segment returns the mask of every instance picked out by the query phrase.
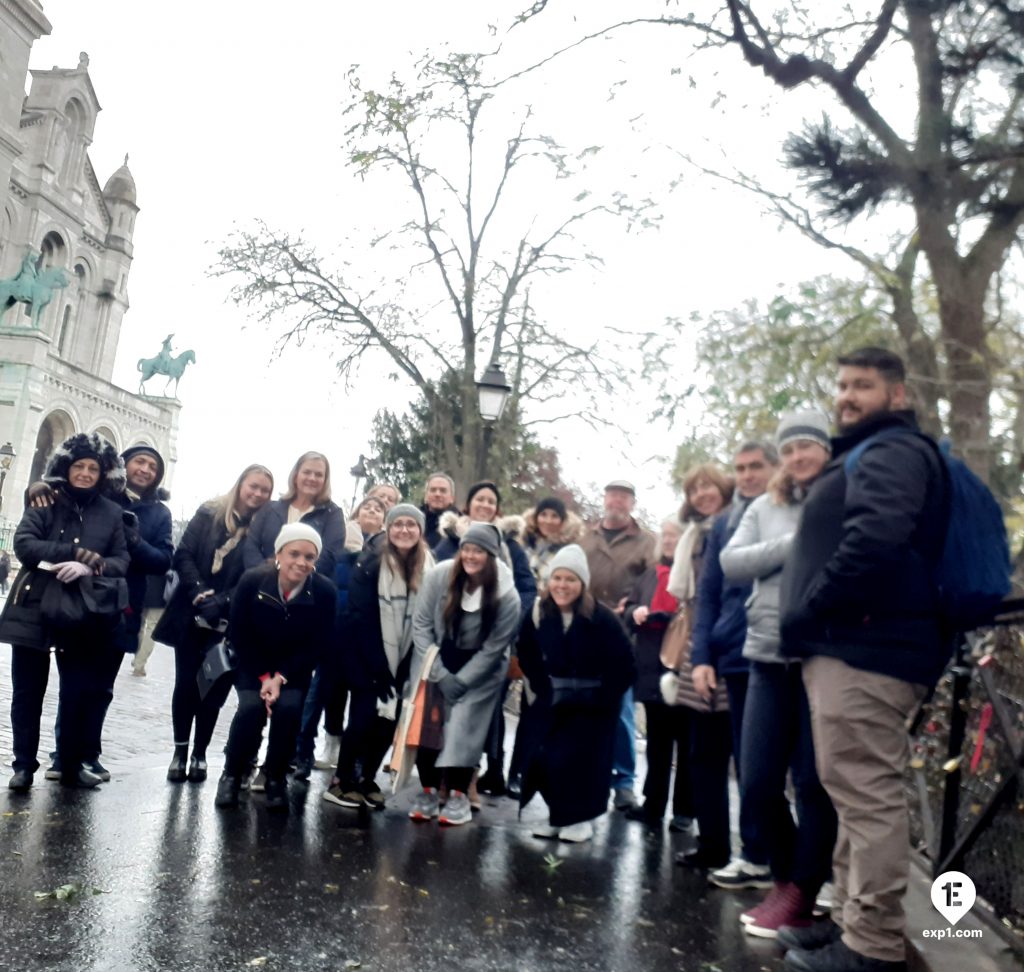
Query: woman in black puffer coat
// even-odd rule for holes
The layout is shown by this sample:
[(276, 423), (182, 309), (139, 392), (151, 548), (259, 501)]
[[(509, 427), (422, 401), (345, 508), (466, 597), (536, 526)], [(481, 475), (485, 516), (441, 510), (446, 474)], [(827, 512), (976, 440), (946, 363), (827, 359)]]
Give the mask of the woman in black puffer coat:
[[(206, 650), (222, 637), (229, 615), (231, 596), (243, 572), (242, 545), (254, 515), (269, 501), (273, 488), (273, 476), (266, 467), (256, 464), (247, 466), (226, 496), (201, 505), (189, 523), (173, 558), (180, 582), (154, 631), (153, 640), (175, 647), (175, 683), (171, 707), (175, 752), (166, 775), (170, 782), (202, 782), (207, 776), (206, 752), (220, 711), (231, 689), (231, 680), (225, 676), (212, 687), (204, 698), (200, 698), (197, 677)], [(186, 765), (190, 738), (193, 744), (191, 760)]]
[(87, 740), (98, 736), (106, 701), (105, 671), (109, 668), (108, 656), (120, 652), (113, 641), (120, 616), (89, 614), (84, 622), (61, 629), (47, 616), (43, 600), (59, 592), (52, 585), (78, 585), (86, 577), (124, 578), (129, 562), (120, 507), (111, 497), (125, 489), (124, 465), (111, 444), (94, 433), (73, 435), (61, 445), (51, 460), (45, 480), (56, 494), (53, 506), (27, 508), (15, 534), (14, 549), (22, 565), (0, 621), (0, 639), (12, 643), (12, 718), (14, 741), (14, 774), (8, 785), (15, 792), (29, 789), (37, 764), (41, 712), (49, 671), (49, 650), (55, 648), (60, 681), (58, 717), (62, 726), (58, 752), (64, 785), (96, 787), (102, 780), (85, 766)]

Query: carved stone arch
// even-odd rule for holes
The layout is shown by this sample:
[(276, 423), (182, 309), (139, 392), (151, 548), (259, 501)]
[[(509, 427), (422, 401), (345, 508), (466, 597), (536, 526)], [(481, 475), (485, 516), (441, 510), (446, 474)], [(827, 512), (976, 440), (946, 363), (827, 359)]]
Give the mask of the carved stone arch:
[(55, 225), (51, 225), (42, 237), (40, 244), (41, 265), (40, 269), (55, 267), (67, 268), (68, 264), (69, 250), (66, 242), (68, 234), (61, 228)]
[(44, 475), (50, 459), (59, 445), (79, 430), (80, 426), (68, 408), (58, 407), (51, 410), (44, 418), (38, 430), (31, 468), (29, 482), (36, 482)]
[(98, 422), (89, 431), (94, 432), (101, 436), (111, 443), (118, 452), (122, 451), (121, 441), (122, 437), (115, 424), (107, 419), (103, 419)]

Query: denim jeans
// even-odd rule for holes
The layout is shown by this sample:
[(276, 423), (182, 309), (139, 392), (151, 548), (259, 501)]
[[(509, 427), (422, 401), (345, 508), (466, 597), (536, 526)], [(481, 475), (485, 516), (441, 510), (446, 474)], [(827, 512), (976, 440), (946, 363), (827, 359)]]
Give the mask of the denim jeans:
[(623, 696), (615, 739), (611, 785), (613, 789), (633, 790), (635, 785), (636, 759), (635, 730), (635, 715), (633, 691), (630, 687)]
[[(754, 827), (764, 836), (773, 877), (778, 881), (793, 881), (809, 896), (815, 895), (830, 873), (833, 847), (836, 839), (836, 815), (831, 802), (817, 776), (809, 706), (799, 663), (779, 664), (754, 662), (751, 666), (743, 730), (741, 785), (741, 826)], [(796, 823), (784, 794), (787, 770), (791, 775), (795, 795)]]

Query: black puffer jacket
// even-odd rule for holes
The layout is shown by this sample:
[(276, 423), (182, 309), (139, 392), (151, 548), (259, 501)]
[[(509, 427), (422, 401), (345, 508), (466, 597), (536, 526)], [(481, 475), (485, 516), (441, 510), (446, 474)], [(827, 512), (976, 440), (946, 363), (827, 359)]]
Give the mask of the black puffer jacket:
[[(45, 650), (55, 643), (54, 634), (48, 630), (40, 615), (40, 604), (44, 590), (50, 583), (60, 583), (53, 575), (35, 569), (42, 562), (57, 563), (74, 560), (77, 549), (93, 550), (104, 558), (103, 575), (109, 577), (125, 577), (129, 561), (122, 521), (122, 510), (116, 502), (96, 493), (81, 503), (75, 502), (62, 485), (56, 484), (56, 500), (50, 508), (27, 508), (15, 533), (14, 550), (22, 566), (11, 590), (3, 618), (3, 639), (11, 643)], [(96, 626), (88, 625), (80, 632), (65, 634), (65, 640), (75, 640), (80, 633), (82, 640), (91, 640), (100, 633)], [(104, 623), (105, 634), (112, 635)]]
[[(841, 659), (854, 667), (928, 685), (935, 682), (948, 659), (949, 645), (941, 630), (939, 596), (933, 573), (941, 554), (949, 517), (949, 480), (937, 448), (915, 432), (918, 427), (912, 411), (898, 411), (872, 416), (850, 432), (833, 440), (833, 458), (808, 494), (797, 534), (784, 570), (780, 598), (783, 654), (800, 657), (827, 655)], [(863, 452), (849, 478), (844, 469), (845, 454), (872, 434), (896, 426), (904, 426), (909, 434), (886, 437)]]
[(317, 573), (307, 578), (305, 584), (286, 604), (282, 603), (275, 566), (268, 564), (245, 571), (232, 597), (228, 636), (238, 655), (238, 684), (240, 688), (258, 687), (261, 674), (280, 672), (292, 687), (306, 688), (333, 631), (336, 605), (336, 590), (333, 582)]
[(127, 580), (129, 592), (129, 606), (124, 623), (119, 632), (119, 645), (127, 652), (137, 652), (149, 577), (163, 577), (171, 566), (173, 553), (171, 513), (164, 501), (170, 495), (164, 490), (154, 487), (141, 498), (133, 499), (126, 493), (121, 495), (120, 504), (126, 514), (125, 530), (130, 558)]
[[(308, 510), (301, 518), (301, 522), (314, 528), (321, 537), (322, 549), (316, 564), (317, 572), (326, 577), (333, 577), (336, 564), (344, 549), (346, 531), (344, 514), (340, 507), (332, 501)], [(273, 557), (274, 545), (281, 528), (288, 522), (289, 503), (284, 500), (275, 500), (266, 504), (255, 516), (243, 546), (243, 556), (246, 569), (253, 568)]]

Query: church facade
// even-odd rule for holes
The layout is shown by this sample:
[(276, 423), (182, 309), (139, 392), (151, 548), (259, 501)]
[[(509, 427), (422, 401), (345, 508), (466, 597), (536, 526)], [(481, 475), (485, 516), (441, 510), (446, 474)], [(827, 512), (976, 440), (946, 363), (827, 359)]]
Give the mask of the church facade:
[[(168, 485), (175, 465), (179, 402), (175, 399), (151, 397), (118, 387), (111, 381), (119, 337), (129, 304), (128, 287), (138, 206), (136, 186), (127, 161), (101, 183), (88, 155), (100, 107), (88, 73), (88, 56), (82, 53), (77, 67), (28, 70), (31, 44), (51, 28), (36, 0), (0, 0), (0, 454), (15, 452), (0, 497), (3, 518), (19, 518), (23, 489), (42, 474), (52, 450), (71, 433), (98, 431), (120, 450), (136, 444), (150, 444), (165, 456)], [(34, 298), (31, 304), (12, 302), (31, 288)], [(26, 98), (26, 76), (32, 77)]]

